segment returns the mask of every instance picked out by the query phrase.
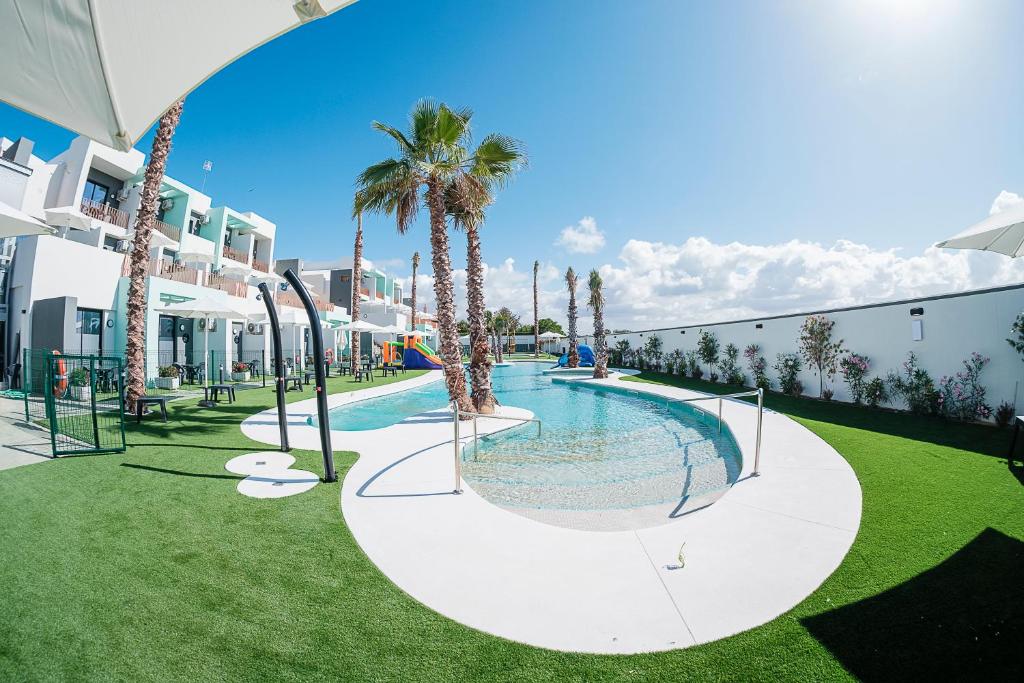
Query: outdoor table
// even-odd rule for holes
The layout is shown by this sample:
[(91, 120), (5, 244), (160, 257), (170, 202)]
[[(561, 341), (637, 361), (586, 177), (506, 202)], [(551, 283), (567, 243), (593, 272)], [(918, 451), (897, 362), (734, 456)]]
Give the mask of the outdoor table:
[(393, 376), (397, 376), (397, 370), (394, 366), (383, 365), (379, 368), (381, 371), (381, 376), (386, 377), (390, 371)]
[[(1022, 423), (1024, 423), (1024, 416), (1019, 415), (1014, 418), (1014, 424), (1013, 435), (1007, 458), (1008, 460), (1008, 464), (1012, 465), (1015, 459), (1016, 448), (1019, 434), (1021, 429)], [(1024, 456), (1020, 459), (1024, 462)]]

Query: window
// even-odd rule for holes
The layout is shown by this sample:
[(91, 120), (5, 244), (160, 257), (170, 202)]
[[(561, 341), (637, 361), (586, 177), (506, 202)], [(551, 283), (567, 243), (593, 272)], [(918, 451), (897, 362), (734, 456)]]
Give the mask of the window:
[(105, 236), (103, 244), (103, 249), (110, 251), (116, 251), (119, 240), (115, 237), (109, 236)]
[(99, 204), (105, 204), (110, 196), (110, 187), (91, 180), (87, 180), (83, 194), (83, 198)]
[(98, 310), (88, 309), (78, 309), (76, 313), (76, 332), (80, 335), (100, 335), (102, 328), (102, 312)]
[(172, 340), (175, 336), (175, 319), (172, 317), (164, 316), (160, 316), (159, 321), (159, 338), (162, 340)]
[(231, 246), (233, 233), (231, 229), (225, 231), (224, 244), (226, 246)]
[(197, 212), (191, 211), (188, 223), (188, 233), (194, 235), (198, 235), (202, 225), (203, 215)]

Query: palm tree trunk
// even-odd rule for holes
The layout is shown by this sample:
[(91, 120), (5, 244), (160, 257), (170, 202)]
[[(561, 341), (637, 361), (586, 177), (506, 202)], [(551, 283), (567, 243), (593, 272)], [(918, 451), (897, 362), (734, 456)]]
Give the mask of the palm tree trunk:
[(603, 320), (603, 308), (599, 306), (594, 309), (594, 326), (595, 364), (593, 376), (596, 379), (608, 378), (608, 353), (606, 335)]
[[(361, 211), (357, 216), (357, 227), (354, 244), (352, 278), (352, 294), (351, 317), (353, 322), (359, 321), (360, 315), (362, 269), (361, 265), (363, 246), (362, 219)], [(353, 377), (359, 368), (360, 356), (360, 332), (353, 330), (350, 334), (350, 367)]]
[(567, 367), (576, 369), (579, 365), (579, 360), (577, 330), (577, 310), (575, 286), (571, 286), (569, 290), (568, 323), (568, 328), (569, 346)]
[(419, 255), (417, 251), (413, 256), (412, 267), (411, 298), (411, 329), (414, 333), (416, 330), (416, 320), (417, 288), (416, 280), (419, 263)]
[(480, 239), (477, 225), (467, 225), (467, 292), (468, 306), (467, 315), (470, 328), (470, 375), (473, 403), (477, 412), (487, 414), (494, 413), (494, 397), (492, 392), (491, 365), (488, 355), (488, 338), (485, 321), (484, 281)]
[(430, 177), (427, 183), (426, 198), (430, 214), (431, 229), (430, 234), (432, 264), (434, 273), (434, 288), (437, 310), (440, 353), (450, 400), (457, 402), (460, 411), (472, 412), (472, 404), (467, 393), (454, 306), (454, 287), (447, 230), (443, 183), (438, 177)]
[(534, 327), (534, 357), (539, 359), (539, 318), (538, 295), (538, 281), (539, 261), (535, 261), (533, 271), (533, 305)]
[(175, 129), (179, 122), (183, 106), (183, 100), (179, 100), (167, 110), (161, 118), (154, 138), (149, 162), (145, 172), (142, 194), (136, 220), (132, 251), (129, 256), (130, 276), (127, 305), (125, 410), (134, 413), (136, 400), (146, 394), (145, 359), (146, 280), (149, 266), (151, 237), (159, 199), (160, 190)]

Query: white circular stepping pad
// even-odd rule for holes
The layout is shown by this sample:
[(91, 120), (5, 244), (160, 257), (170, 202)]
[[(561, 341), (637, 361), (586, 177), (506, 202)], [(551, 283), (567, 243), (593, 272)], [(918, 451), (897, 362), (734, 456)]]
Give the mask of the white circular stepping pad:
[(287, 470), (295, 461), (295, 456), (279, 451), (265, 451), (241, 455), (230, 460), (225, 464), (225, 469), (232, 473), (244, 475), (256, 474), (265, 471), (280, 471)]
[(284, 469), (275, 471), (262, 471), (252, 474), (238, 483), (237, 489), (240, 494), (255, 498), (280, 498), (298, 494), (310, 490), (320, 482), (319, 476), (311, 472), (301, 470)]

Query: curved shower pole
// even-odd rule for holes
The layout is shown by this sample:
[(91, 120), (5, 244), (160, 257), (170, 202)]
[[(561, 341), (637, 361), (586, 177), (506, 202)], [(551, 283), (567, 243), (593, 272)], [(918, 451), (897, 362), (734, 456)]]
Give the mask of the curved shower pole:
[(285, 394), (284, 365), (280, 327), (276, 311), (269, 288), (265, 282), (261, 282), (257, 285), (266, 308), (272, 333), (272, 347), (274, 358), (275, 387), (280, 437), (280, 450), (286, 452), (290, 450), (287, 427), (287, 417), (285, 405)]
[(305, 286), (294, 271), (290, 267), (282, 275), (293, 288), (301, 300), (306, 311), (310, 325), (310, 334), (313, 344), (314, 370), (316, 385), (316, 395), (320, 438), (324, 464), (324, 482), (337, 482), (337, 476), (334, 465), (327, 404), (326, 381), (324, 363), (325, 358), (320, 318), (314, 303)]

